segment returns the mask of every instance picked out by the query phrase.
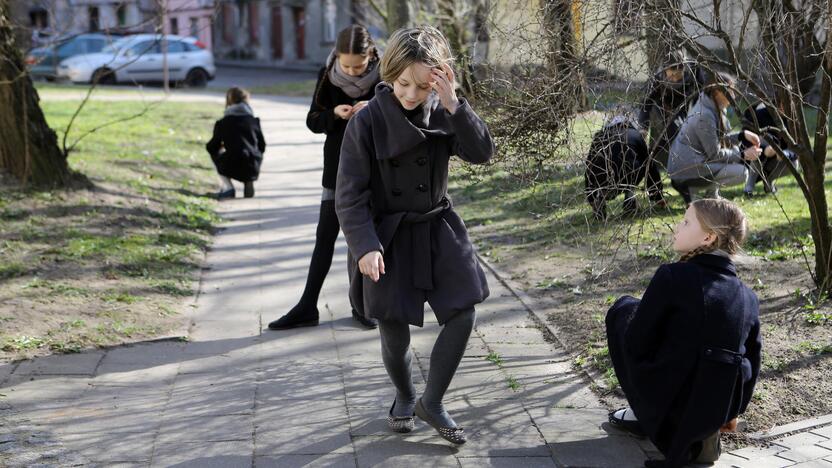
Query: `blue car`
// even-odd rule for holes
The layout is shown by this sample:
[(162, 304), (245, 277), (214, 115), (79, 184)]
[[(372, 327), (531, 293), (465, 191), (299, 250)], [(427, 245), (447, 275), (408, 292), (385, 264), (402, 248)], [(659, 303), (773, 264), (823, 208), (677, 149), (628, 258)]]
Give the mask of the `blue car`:
[(61, 61), (73, 56), (100, 52), (104, 47), (121, 38), (121, 36), (109, 34), (88, 33), (62, 38), (49, 45), (32, 49), (27, 54), (25, 60), (32, 78), (44, 78), (51, 81), (57, 77), (57, 68)]

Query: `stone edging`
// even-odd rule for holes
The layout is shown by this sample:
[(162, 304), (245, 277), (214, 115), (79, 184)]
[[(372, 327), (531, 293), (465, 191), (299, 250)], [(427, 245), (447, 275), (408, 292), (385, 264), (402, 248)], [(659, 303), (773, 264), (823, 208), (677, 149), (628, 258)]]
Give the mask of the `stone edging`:
[[(537, 301), (524, 292), (520, 287), (512, 282), (507, 274), (496, 267), (475, 250), (475, 253), (478, 259), (516, 298), (525, 308), (533, 320), (541, 329), (544, 333), (549, 335), (574, 361), (575, 356), (566, 345), (566, 341), (562, 338), (563, 334), (561, 330), (555, 325), (551, 324), (537, 306)], [(576, 366), (573, 364), (572, 368), (576, 368), (581, 372), (578, 372), (593, 385), (605, 391), (610, 392), (609, 388), (603, 379), (603, 374), (596, 369), (590, 366)]]

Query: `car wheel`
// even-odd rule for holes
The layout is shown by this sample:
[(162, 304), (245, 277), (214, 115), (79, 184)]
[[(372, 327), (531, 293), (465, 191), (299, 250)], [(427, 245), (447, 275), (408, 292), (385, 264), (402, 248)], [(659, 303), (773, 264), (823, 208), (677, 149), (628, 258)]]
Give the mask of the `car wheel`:
[(208, 79), (208, 75), (206, 71), (200, 68), (196, 68), (189, 71), (185, 79), (185, 83), (188, 87), (197, 88), (203, 88), (207, 85)]
[(92, 77), (91, 82), (92, 84), (111, 85), (116, 83), (116, 79), (115, 75), (111, 70), (105, 69), (100, 69), (95, 71)]

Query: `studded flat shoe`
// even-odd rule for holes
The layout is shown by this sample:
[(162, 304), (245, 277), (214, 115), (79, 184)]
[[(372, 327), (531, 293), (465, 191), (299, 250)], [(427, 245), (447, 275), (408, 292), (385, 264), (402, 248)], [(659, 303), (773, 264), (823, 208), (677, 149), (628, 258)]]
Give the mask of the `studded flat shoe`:
[(443, 427), (428, 414), (421, 403), (421, 398), (417, 402), (415, 410), (415, 414), (421, 419), (437, 430), (440, 436), (453, 443), (459, 445), (466, 443), (467, 439), (464, 433), (464, 429), (461, 427)]
[(407, 433), (412, 432), (415, 428), (415, 420), (413, 416), (393, 416), (393, 410), (396, 403), (394, 399), (393, 405), (390, 410), (387, 418), (388, 426), (391, 431), (399, 433)]
[[(627, 411), (633, 411), (628, 408), (621, 408), (617, 410), (609, 413), (609, 419), (610, 424), (639, 437), (645, 437), (646, 434), (638, 421), (632, 420), (626, 420), (624, 417)], [(620, 417), (616, 416), (616, 413), (622, 410), (626, 411)]]

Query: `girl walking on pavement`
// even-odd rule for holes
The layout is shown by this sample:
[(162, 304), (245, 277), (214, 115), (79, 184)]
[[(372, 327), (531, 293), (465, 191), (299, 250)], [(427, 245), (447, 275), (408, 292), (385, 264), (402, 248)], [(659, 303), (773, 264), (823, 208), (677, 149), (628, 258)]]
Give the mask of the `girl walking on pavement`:
[[(442, 34), (433, 27), (422, 26), (393, 32), (381, 63), (381, 83), (377, 86), (375, 99), (349, 122), (342, 147), (336, 192), (336, 208), (351, 254), (359, 262), (354, 266), (350, 293), (353, 303), (361, 308), (366, 317), (379, 320), (383, 362), (397, 393), (387, 418), (391, 431), (408, 432), (414, 429), (414, 414), (436, 429), (443, 438), (460, 445), (466, 441), (465, 434), (443, 407), (443, 397), (461, 360), (475, 322), (474, 306), (490, 295), (485, 276), (475, 256), (463, 222), (455, 212), (447, 193), (449, 159), (453, 154), (470, 163), (486, 163), (496, 151), (487, 127), (465, 99), (457, 98), (450, 46)], [(429, 303), (442, 327), (431, 354), (429, 375), (424, 393), (418, 400), (411, 376), (410, 325), (423, 326), (425, 301)]]
[[(324, 153), (323, 190), (315, 245), (304, 291), (299, 302), (286, 314), (268, 325), (270, 329), (277, 330), (319, 325), (319, 313), (317, 305), (320, 292), (331, 265), (335, 244), (340, 228), (335, 209), (335, 197), (336, 179), (342, 142), (348, 122), (362, 109), (375, 94), (375, 87), (379, 82), (379, 54), (367, 29), (357, 24), (346, 28), (339, 33), (335, 47), (327, 60), (327, 65), (320, 70), (315, 92), (307, 119), (307, 127), (314, 133), (325, 133)], [(353, 309), (352, 314), (354, 319), (368, 328), (374, 328), (378, 325), (374, 320), (366, 318)]]

